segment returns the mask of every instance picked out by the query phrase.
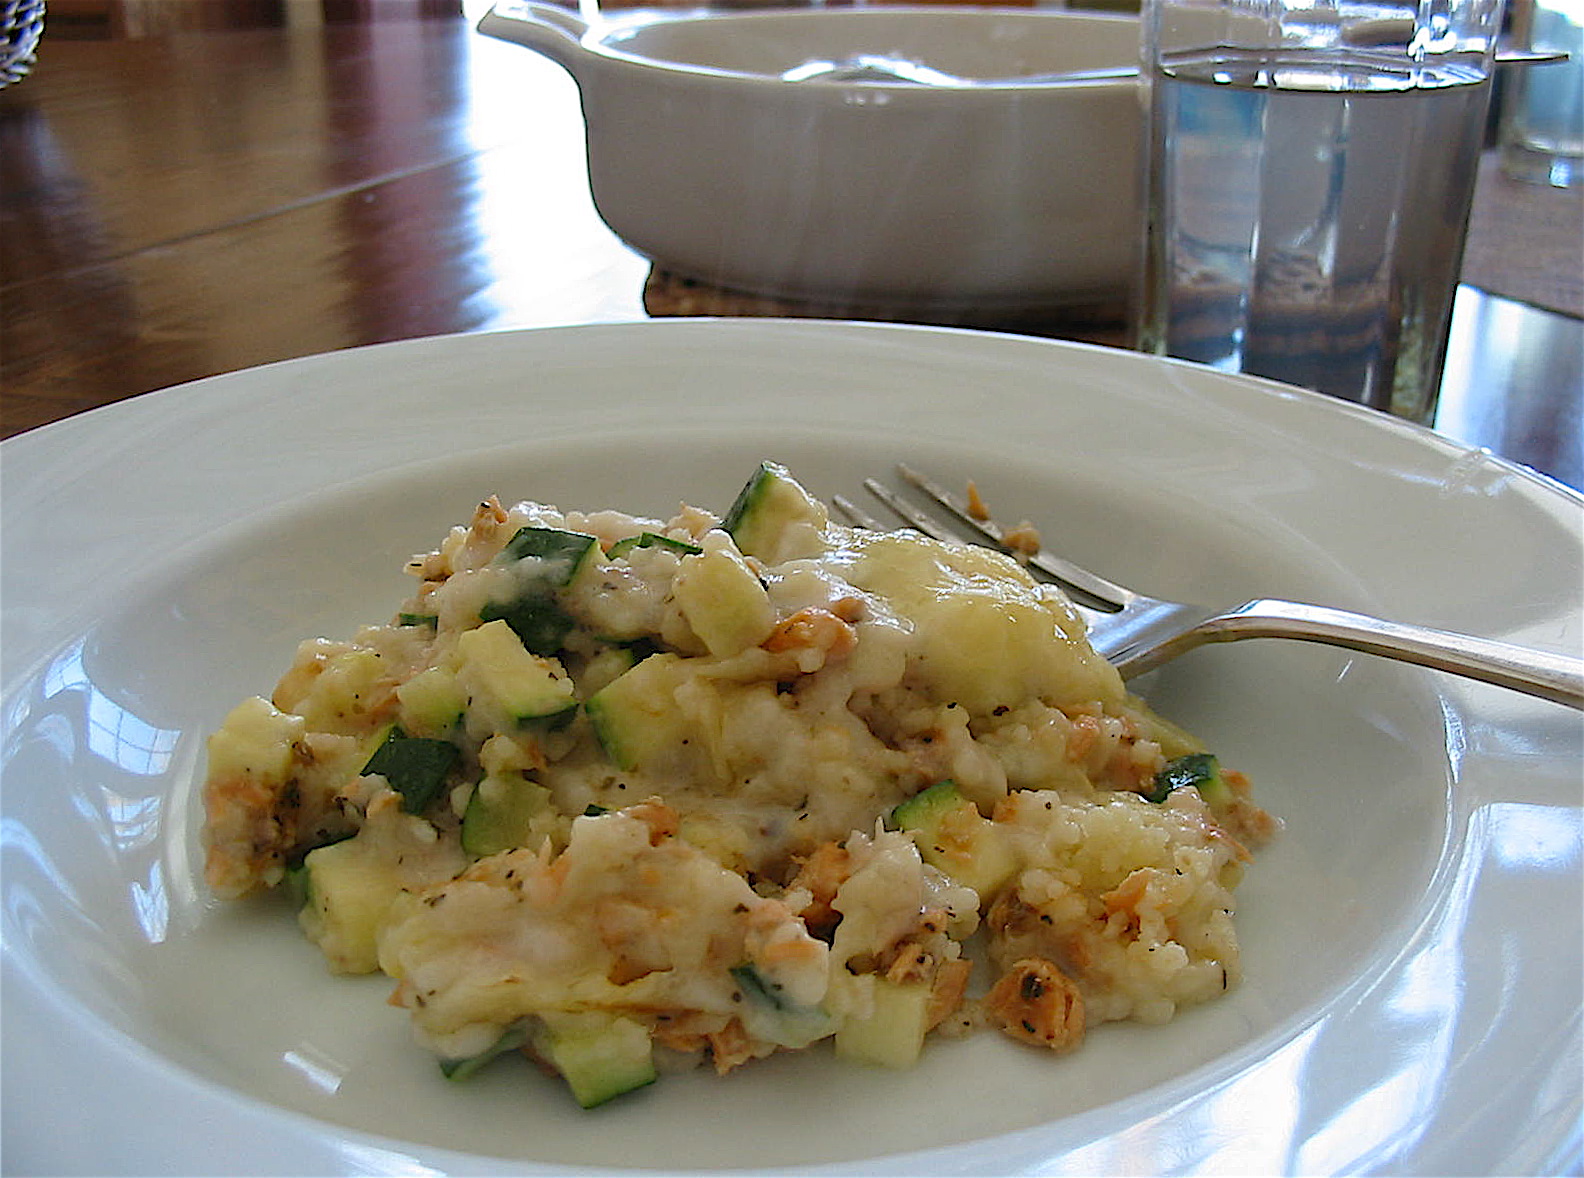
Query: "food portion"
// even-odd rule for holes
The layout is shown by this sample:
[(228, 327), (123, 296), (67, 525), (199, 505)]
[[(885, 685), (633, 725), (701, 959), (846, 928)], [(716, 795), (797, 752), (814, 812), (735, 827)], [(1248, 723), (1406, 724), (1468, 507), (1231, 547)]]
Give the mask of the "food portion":
[(722, 1075), (756, 1058), (830, 1042), (837, 1058), (894, 1067), (913, 1064), (928, 1038), (993, 1027), (1020, 1042), (1064, 1053), (1106, 1020), (1168, 1021), (1180, 1007), (1219, 996), (1241, 978), (1232, 893), (1253, 850), (1276, 829), (1241, 776), (1134, 696), (1085, 640), (1083, 619), (1057, 588), (1037, 583), (1015, 559), (983, 548), (843, 527), (784, 468), (765, 462), (724, 516), (684, 505), (669, 521), (490, 500), (407, 568), (418, 584), (388, 623), (304, 643), (271, 697), (241, 702), (209, 741), (205, 835), (208, 885), (229, 900), (284, 886), (300, 899), (299, 923), (336, 973), (386, 973), (420, 1040), (459, 1081), (503, 1054), (520, 1050), (563, 1078), (578, 1103), (591, 1108), (676, 1068), (706, 1063)]

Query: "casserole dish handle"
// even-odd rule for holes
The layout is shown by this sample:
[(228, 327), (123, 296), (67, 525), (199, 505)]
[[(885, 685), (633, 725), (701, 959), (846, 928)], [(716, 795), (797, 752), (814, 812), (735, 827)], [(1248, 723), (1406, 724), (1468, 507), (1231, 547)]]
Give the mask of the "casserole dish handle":
[(582, 55), (581, 39), (588, 29), (587, 23), (574, 11), (556, 5), (529, 0), (499, 0), (480, 20), (478, 28), (481, 33), (539, 51), (573, 72), (576, 59)]

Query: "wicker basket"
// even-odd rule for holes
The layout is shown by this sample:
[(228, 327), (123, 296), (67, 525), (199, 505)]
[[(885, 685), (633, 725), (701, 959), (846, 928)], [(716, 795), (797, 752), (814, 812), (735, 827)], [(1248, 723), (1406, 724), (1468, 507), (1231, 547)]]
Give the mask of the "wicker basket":
[(37, 46), (43, 31), (45, 16), (45, 0), (0, 0), (0, 88), (16, 82), (26, 75), (35, 60)]

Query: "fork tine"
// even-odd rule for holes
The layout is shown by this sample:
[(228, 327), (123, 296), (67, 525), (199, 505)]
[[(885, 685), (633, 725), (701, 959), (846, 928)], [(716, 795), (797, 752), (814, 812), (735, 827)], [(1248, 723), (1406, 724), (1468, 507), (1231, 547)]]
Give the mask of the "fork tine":
[(853, 501), (838, 493), (832, 496), (831, 502), (852, 525), (872, 531), (884, 531), (888, 528), (882, 521), (866, 512)]
[(901, 478), (944, 508), (963, 524), (994, 545), (1019, 556), (1087, 599), (1085, 603), (1112, 613), (1126, 606), (1136, 595), (1133, 591), (1045, 550), (1026, 555), (1005, 542), (1003, 530), (992, 520), (980, 519), (971, 512), (963, 501), (930, 478), (903, 463), (898, 463), (896, 469)]
[(898, 516), (915, 529), (936, 540), (955, 543), (959, 539), (945, 529), (937, 520), (909, 504), (884, 484), (873, 478), (864, 480), (864, 487)]

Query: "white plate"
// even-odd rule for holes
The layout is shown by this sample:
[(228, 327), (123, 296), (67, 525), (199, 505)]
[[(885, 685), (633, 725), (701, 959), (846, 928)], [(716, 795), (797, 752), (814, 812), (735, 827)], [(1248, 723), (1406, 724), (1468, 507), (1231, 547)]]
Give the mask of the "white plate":
[(271, 686), (302, 635), (339, 634), (386, 613), (404, 590), (399, 565), (486, 494), (666, 512), (681, 498), (721, 508), (761, 457), (781, 458), (825, 495), (905, 457), (954, 481), (974, 474), (1002, 515), (1032, 517), (1062, 550), (1151, 591), (1209, 600), (1272, 594), (1312, 599), (1559, 650), (1580, 648), (1580, 498), (1485, 454), (1321, 397), (1130, 354), (974, 333), (814, 323), (679, 321), (415, 341), (288, 362), (135, 399), (4, 443), (4, 1128), (7, 1172), (311, 1174), (817, 1167), (878, 1172), (1553, 1172), (1580, 1166), (1581, 716), (1472, 682), (1323, 648), (1266, 641), (1194, 652), (1144, 685), (1161, 707), (1203, 734), (1289, 824), (1240, 891), (1247, 983), (1162, 1029), (1106, 1025), (1073, 1057), (1054, 1059), (991, 1037), (938, 1045), (908, 1074), (841, 1066), (821, 1053), (757, 1063), (729, 1079), (684, 1075), (589, 1114), (528, 1068), (502, 1065), (463, 1085), (442, 1081), (375, 979), (330, 979), (280, 905), (218, 906), (201, 889), (194, 793), (204, 735), (239, 697)]

